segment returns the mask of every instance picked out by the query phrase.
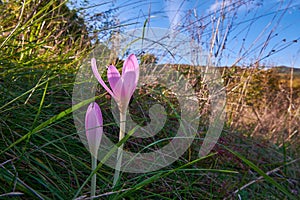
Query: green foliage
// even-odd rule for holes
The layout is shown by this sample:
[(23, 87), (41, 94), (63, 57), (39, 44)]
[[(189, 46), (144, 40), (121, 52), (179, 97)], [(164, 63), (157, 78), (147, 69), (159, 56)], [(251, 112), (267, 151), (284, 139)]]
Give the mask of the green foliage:
[(67, 111), (72, 105), (70, 96), (73, 86), (75, 72), (79, 63), (92, 50), (91, 39), (88, 35), (83, 18), (79, 18), (76, 13), (68, 8), (65, 1), (37, 1), (31, 0), (29, 1), (6, 1), (0, 4), (0, 105), (0, 134), (3, 139), (0, 143), (0, 177), (1, 183), (0, 196), (9, 198), (15, 195), (27, 199), (67, 199), (71, 198), (75, 187), (79, 184), (78, 180), (81, 175), (77, 170), (89, 169), (83, 159), (79, 161), (76, 157), (86, 152), (80, 141), (76, 137), (73, 121)]
[(65, 5), (65, 1), (60, 0), (44, 1), (46, 0), (38, 1), (33, 0), (29, 1), (25, 1), (25, 5), (22, 1), (8, 1), (3, 3), (0, 7), (1, 12), (0, 21), (1, 34), (0, 41), (0, 63), (3, 63), (1, 68), (7, 69), (5, 75), (14, 69), (24, 67), (32, 69), (46, 69), (51, 67), (51, 71), (59, 70), (59, 68), (70, 66), (82, 58), (83, 53), (91, 48), (91, 38), (89, 38), (87, 32), (83, 19), (79, 18), (75, 12), (71, 10)]

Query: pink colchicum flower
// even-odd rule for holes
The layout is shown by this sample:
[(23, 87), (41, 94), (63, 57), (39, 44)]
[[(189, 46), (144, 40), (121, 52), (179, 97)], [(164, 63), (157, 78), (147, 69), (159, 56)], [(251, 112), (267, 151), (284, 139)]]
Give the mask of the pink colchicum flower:
[(103, 119), (102, 114), (100, 108), (96, 102), (92, 102), (88, 107), (85, 118), (85, 127), (87, 140), (90, 152), (93, 155), (91, 156), (97, 157), (97, 155), (101, 140), (103, 133)]
[(107, 72), (108, 81), (110, 85), (111, 89), (107, 87), (107, 86), (101, 77), (98, 71), (95, 58), (92, 58), (91, 63), (93, 72), (95, 76), (99, 82), (112, 97), (114, 98), (118, 105), (119, 109), (121, 113), (125, 113), (127, 109), (130, 100), (136, 88), (139, 76), (139, 67), (137, 59), (134, 54), (131, 54), (125, 61), (123, 65), (122, 72), (122, 77), (116, 67), (112, 65), (109, 66)]

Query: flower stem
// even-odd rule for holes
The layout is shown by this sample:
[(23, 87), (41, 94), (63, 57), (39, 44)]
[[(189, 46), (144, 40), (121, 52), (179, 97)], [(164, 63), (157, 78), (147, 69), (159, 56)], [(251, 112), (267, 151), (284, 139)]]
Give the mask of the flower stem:
[[(123, 149), (123, 144), (118, 148), (117, 157), (117, 161), (115, 169), (114, 179), (113, 183), (113, 187), (115, 187), (119, 179), (121, 165), (122, 161)], [(120, 124), (119, 141), (120, 141), (124, 138), (125, 134), (126, 120), (126, 112), (120, 112)]]
[[(92, 176), (91, 183), (91, 197), (95, 196), (96, 190), (96, 173)], [(93, 155), (92, 156), (92, 171), (94, 171), (96, 169), (97, 165), (97, 157)]]

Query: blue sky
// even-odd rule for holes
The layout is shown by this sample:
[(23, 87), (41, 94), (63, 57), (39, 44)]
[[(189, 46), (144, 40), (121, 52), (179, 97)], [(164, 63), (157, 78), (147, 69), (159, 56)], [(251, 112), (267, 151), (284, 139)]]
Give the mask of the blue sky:
[[(261, 64), (268, 66), (282, 65), (300, 67), (300, 0), (294, 0), (293, 1), (267, 0), (195, 0), (197, 1), (187, 0), (180, 1), (176, 0), (146, 0), (142, 1), (138, 0), (129, 1), (119, 0), (114, 0), (105, 5), (94, 8), (93, 12), (100, 12), (112, 8), (117, 8), (116, 16), (120, 20), (120, 24), (134, 24), (129, 26), (123, 27), (124, 31), (135, 28), (142, 28), (145, 20), (150, 18), (147, 27), (157, 27), (166, 28), (172, 30), (181, 30), (187, 37), (191, 37), (191, 33), (186, 28), (188, 24), (197, 24), (207, 25), (201, 36), (199, 43), (205, 49), (211, 36), (212, 22), (213, 18), (220, 16), (215, 14), (215, 10), (220, 10), (222, 4), (227, 8), (235, 11), (226, 15), (223, 26), (223, 33), (220, 32), (220, 42), (226, 32), (226, 27), (231, 27), (227, 33), (227, 38), (222, 55), (220, 57), (220, 65), (231, 65), (236, 62), (240, 65), (249, 65), (259, 58)], [(90, 1), (91, 4), (99, 3), (99, 1)], [(199, 25), (192, 28), (196, 30)], [(214, 53), (219, 52), (215, 48)], [(237, 60), (242, 57), (243, 59)]]

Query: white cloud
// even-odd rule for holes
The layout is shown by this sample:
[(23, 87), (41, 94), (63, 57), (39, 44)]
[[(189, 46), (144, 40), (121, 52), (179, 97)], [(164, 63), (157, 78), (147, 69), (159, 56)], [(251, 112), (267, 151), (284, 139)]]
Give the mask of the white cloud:
[(181, 0), (167, 0), (165, 3), (165, 11), (168, 17), (170, 24), (171, 29), (173, 29), (173, 30), (177, 27), (180, 22), (182, 15), (184, 12), (184, 7), (185, 7)]
[(228, 6), (230, 3), (230, 1), (229, 0), (223, 1), (218, 1), (218, 0), (208, 8), (207, 11), (209, 13), (216, 11), (220, 9), (224, 6)]
[(240, 11), (245, 11), (250, 9), (254, 7), (255, 6), (259, 6), (258, 1), (252, 0), (216, 0), (206, 11), (207, 13), (211, 13), (219, 10), (224, 7), (228, 9), (230, 9), (237, 8), (239, 12)]

